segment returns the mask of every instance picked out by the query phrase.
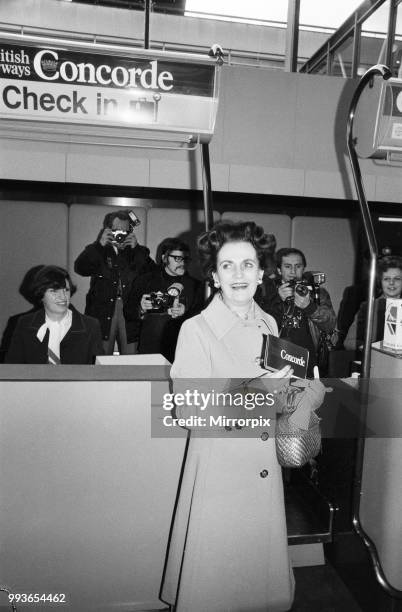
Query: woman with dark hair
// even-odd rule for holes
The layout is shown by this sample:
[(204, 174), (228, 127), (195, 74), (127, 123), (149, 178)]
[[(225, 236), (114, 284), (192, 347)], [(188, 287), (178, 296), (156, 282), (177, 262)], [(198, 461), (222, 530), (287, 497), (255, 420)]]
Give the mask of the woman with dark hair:
[[(294, 580), (289, 560), (281, 470), (276, 457), (275, 435), (266, 424), (260, 429), (222, 426), (207, 432), (197, 424), (191, 431), (169, 545), (161, 596), (177, 612), (276, 612), (289, 610), (293, 602)], [(290, 391), (291, 366), (287, 366), (276, 372), (261, 369), (260, 358), (263, 334), (279, 335), (276, 322), (255, 303), (253, 296), (262, 278), (266, 247), (269, 242), (263, 229), (252, 222), (236, 223), (218, 223), (199, 238), (198, 247), (202, 268), (213, 288), (214, 294), (210, 303), (201, 313), (182, 324), (171, 374), (175, 391), (188, 388), (189, 379), (198, 380), (198, 389), (209, 384), (216, 391), (226, 387), (228, 380), (259, 378), (264, 388), (285, 397)], [(292, 388), (297, 408), (290, 418), (295, 426), (308, 430), (312, 410), (321, 406), (326, 388), (317, 380), (301, 380), (299, 392)], [(177, 405), (176, 416), (182, 418), (201, 414), (208, 418), (208, 409), (200, 413), (195, 407)]]
[(39, 307), (36, 311), (20, 317), (12, 337), (9, 349), (4, 362), (11, 363), (50, 364), (54, 365), (63, 364), (93, 364), (96, 356), (103, 353), (103, 349), (99, 322), (94, 318), (81, 315), (70, 303), (70, 298), (76, 290), (67, 271), (57, 266), (42, 266), (32, 280), (29, 291), (33, 303)]
[[(386, 256), (378, 260), (377, 265), (377, 282), (381, 295), (375, 299), (374, 304), (372, 342), (382, 340), (384, 336), (385, 312), (387, 298), (399, 299), (402, 295), (402, 258), (398, 256)], [(358, 347), (364, 343), (367, 314), (367, 300), (361, 304), (357, 317), (357, 321), (356, 338)]]

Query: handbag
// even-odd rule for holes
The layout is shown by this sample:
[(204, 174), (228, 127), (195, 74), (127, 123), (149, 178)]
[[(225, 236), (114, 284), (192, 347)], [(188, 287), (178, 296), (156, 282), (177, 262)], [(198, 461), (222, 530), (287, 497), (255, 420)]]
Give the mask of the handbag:
[(296, 409), (296, 397), (300, 390), (291, 388), (288, 392), (286, 405), (282, 413), (276, 421), (276, 451), (278, 463), (283, 467), (290, 468), (298, 468), (303, 466), (320, 452), (321, 446), (321, 440), (320, 419), (312, 410), (308, 430), (301, 429), (290, 422), (289, 418)]

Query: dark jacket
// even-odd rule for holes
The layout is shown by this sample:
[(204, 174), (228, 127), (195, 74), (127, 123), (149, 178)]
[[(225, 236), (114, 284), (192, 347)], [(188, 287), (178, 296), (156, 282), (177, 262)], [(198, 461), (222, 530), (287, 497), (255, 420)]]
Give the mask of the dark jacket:
[[(383, 340), (384, 336), (385, 319), (386, 299), (383, 295), (374, 300), (373, 313), (372, 343)], [(358, 348), (364, 343), (365, 335), (365, 329), (367, 317), (368, 303), (366, 300), (360, 306), (357, 316), (356, 339)]]
[[(101, 326), (103, 340), (109, 339), (111, 322), (118, 293), (120, 291), (125, 306), (133, 282), (138, 276), (155, 268), (155, 264), (149, 255), (149, 249), (137, 244), (135, 248), (128, 247), (116, 253), (113, 247), (108, 245), (104, 247), (98, 242), (94, 242), (86, 247), (76, 260), (74, 266), (75, 272), (82, 276), (91, 276), (90, 288), (86, 298), (85, 314), (89, 315), (98, 319)], [(134, 342), (134, 326), (126, 323), (127, 342)]]
[[(336, 317), (329, 294), (322, 286), (319, 290), (320, 304), (316, 304), (313, 300), (306, 308), (302, 310), (295, 307), (295, 310), (300, 311), (304, 318), (308, 319), (308, 327), (314, 344), (317, 348), (320, 333), (321, 331), (329, 333), (335, 328)], [(280, 297), (278, 291), (278, 283), (271, 279), (264, 279), (263, 286), (259, 290), (255, 298), (260, 307), (276, 319), (280, 332), (283, 326), (283, 318), (288, 306)]]
[[(96, 319), (82, 315), (74, 307), (70, 306), (73, 314), (71, 327), (60, 343), (60, 359), (62, 364), (93, 364), (96, 356), (103, 353), (103, 348), (99, 323)], [(5, 363), (48, 364), (46, 336), (42, 343), (37, 337), (37, 332), (45, 321), (45, 309), (41, 309), (20, 317), (12, 337), (10, 347), (5, 358)]]
[[(255, 299), (262, 309), (275, 318), (277, 322), (280, 336), (287, 339), (309, 351), (309, 360), (307, 372), (307, 377), (313, 377), (313, 365), (319, 365), (321, 373), (324, 376), (328, 365), (328, 351), (326, 347), (325, 336), (334, 330), (336, 319), (329, 294), (322, 286), (319, 290), (320, 305), (313, 301), (304, 309), (297, 308), (293, 302), (283, 301), (278, 293), (279, 279), (269, 279), (264, 277), (263, 282), (260, 286)], [(292, 326), (292, 317), (299, 319), (297, 325)], [(326, 351), (324, 358), (322, 353)]]
[[(181, 276), (169, 276), (163, 268), (159, 267), (152, 272), (141, 276), (134, 283), (126, 304), (125, 311), (126, 321), (132, 323), (136, 331), (136, 337), (139, 341), (138, 353), (162, 353), (169, 361), (173, 361), (179, 331), (183, 321), (200, 312), (204, 304), (204, 293), (202, 283), (188, 274)], [(149, 312), (141, 317), (140, 306), (142, 295), (157, 291), (166, 292), (171, 284), (180, 283), (183, 287), (179, 300), (185, 307), (185, 314), (181, 317), (173, 318), (166, 313), (167, 308), (163, 308), (158, 312)]]

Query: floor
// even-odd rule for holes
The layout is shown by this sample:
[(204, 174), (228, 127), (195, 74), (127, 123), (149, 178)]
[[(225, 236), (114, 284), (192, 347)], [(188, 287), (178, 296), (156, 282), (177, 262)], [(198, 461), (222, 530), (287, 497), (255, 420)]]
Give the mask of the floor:
[(294, 568), (294, 572), (296, 581), (296, 592), (294, 605), (291, 612), (363, 612), (345, 585), (331, 565), (327, 564), (322, 566)]
[[(293, 606), (291, 612), (364, 612), (358, 605), (336, 572), (329, 563), (320, 566), (295, 568), (294, 571), (296, 582), (296, 590), (295, 601)], [(157, 612), (168, 612), (168, 609), (164, 609)]]

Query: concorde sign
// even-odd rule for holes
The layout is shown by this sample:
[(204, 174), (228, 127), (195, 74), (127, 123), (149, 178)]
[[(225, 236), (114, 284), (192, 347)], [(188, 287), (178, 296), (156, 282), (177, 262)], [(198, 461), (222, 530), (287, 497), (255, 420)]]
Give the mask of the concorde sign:
[(51, 46), (34, 46), (0, 41), (0, 118), (102, 126), (112, 126), (192, 133), (197, 133), (202, 141), (208, 141), (213, 134), (217, 103), (217, 87), (216, 64), (208, 58), (139, 50), (122, 55), (104, 50), (91, 51)]

